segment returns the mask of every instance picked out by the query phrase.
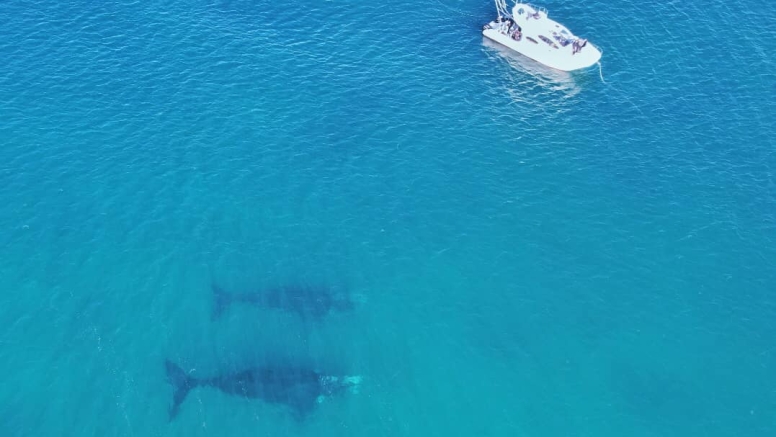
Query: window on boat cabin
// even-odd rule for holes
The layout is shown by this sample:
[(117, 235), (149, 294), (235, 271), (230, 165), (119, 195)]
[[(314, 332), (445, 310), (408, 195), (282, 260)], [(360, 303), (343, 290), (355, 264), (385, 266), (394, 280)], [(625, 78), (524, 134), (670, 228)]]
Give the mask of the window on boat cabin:
[(524, 9), (523, 8), (519, 8), (521, 9), (518, 9), (517, 13), (519, 14), (517, 15), (522, 15), (524, 13)]

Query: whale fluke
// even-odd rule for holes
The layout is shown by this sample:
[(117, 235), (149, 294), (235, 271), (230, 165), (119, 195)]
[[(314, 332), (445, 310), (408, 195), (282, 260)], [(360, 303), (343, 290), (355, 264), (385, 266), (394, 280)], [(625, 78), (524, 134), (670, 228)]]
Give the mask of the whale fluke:
[(181, 404), (188, 394), (190, 390), (194, 388), (198, 385), (198, 381), (194, 378), (188, 376), (184, 370), (175, 364), (166, 359), (165, 363), (166, 371), (168, 380), (173, 387), (174, 391), (173, 400), (173, 404), (169, 412), (169, 420), (172, 421), (178, 413)]

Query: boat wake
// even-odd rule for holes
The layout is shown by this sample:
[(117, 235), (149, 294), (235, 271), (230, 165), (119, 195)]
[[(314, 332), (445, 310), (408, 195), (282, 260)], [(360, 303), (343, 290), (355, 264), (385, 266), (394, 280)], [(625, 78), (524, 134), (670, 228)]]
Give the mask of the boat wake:
[[(561, 93), (568, 98), (576, 95), (582, 90), (571, 73), (557, 70), (547, 67), (540, 63), (513, 51), (487, 38), (483, 38), (483, 46), (489, 49), (487, 52), (504, 61), (512, 68), (528, 75), (531, 77), (532, 86), (538, 86), (546, 92)], [(527, 84), (521, 84), (515, 89), (524, 89)], [(509, 80), (519, 80), (511, 76)]]

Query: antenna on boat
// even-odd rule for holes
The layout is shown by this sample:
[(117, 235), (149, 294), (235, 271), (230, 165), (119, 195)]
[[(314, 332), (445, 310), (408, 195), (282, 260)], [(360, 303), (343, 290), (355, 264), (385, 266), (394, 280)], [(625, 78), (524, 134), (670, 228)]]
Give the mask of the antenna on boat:
[(508, 10), (508, 8), (506, 4), (506, 0), (495, 0), (495, 3), (499, 18), (500, 17), (510, 17), (511, 15)]

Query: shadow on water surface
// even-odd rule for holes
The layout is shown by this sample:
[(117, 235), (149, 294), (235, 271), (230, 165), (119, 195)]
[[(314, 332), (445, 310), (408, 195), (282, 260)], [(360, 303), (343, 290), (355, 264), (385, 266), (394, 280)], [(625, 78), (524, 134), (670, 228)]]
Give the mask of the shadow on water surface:
[[(527, 57), (489, 39), (483, 37), (483, 46), (487, 48), (485, 52), (491, 57), (502, 59), (511, 67), (507, 72), (509, 85), (508, 93), (513, 100), (521, 103), (533, 100), (537, 94), (561, 92), (567, 99), (573, 97), (580, 93), (581, 89), (572, 73), (561, 71), (547, 67)], [(531, 86), (535, 88), (529, 94), (524, 92), (526, 86)], [(529, 76), (514, 74), (514, 71), (521, 72)], [(530, 77), (530, 81), (525, 80)]]

